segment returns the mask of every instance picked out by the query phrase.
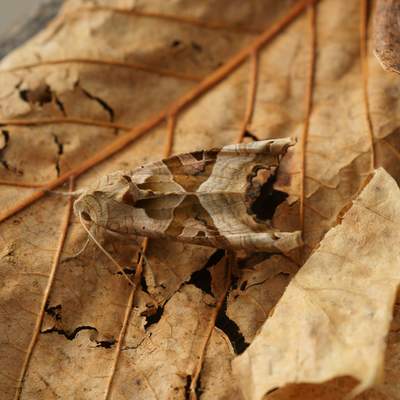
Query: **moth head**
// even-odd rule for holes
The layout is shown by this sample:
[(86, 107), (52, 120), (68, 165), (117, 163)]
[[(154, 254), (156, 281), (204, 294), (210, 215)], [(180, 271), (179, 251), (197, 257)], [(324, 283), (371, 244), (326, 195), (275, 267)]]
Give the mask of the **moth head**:
[(119, 171), (108, 175), (101, 178), (93, 188), (87, 190), (75, 201), (74, 206), (75, 214), (81, 217), (84, 222), (91, 223), (104, 227), (108, 227), (111, 215), (116, 208), (126, 205), (131, 206), (141, 197), (140, 191), (130, 178), (130, 176)]
[(88, 191), (82, 194), (74, 203), (74, 212), (79, 218), (82, 225), (88, 236), (88, 241), (91, 239), (102, 253), (112, 262), (133, 287), (135, 283), (127, 276), (123, 268), (106, 249), (101, 243), (101, 241), (98, 237), (99, 230), (101, 233), (107, 231), (107, 225), (109, 221), (108, 201), (107, 194), (95, 189), (94, 191)]
[(81, 218), (86, 222), (92, 223), (99, 226), (107, 226), (108, 216), (107, 204), (101, 192), (97, 191), (85, 193), (80, 196), (74, 203), (74, 210), (75, 214)]

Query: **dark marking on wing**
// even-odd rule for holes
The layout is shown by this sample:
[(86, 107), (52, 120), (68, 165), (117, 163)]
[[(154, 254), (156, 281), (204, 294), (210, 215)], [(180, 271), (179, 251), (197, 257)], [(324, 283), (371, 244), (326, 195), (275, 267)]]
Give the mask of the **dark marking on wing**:
[(196, 236), (202, 237), (219, 234), (211, 217), (201, 204), (197, 196), (195, 195), (187, 195), (180, 205), (175, 208), (172, 222), (165, 233), (169, 235), (176, 236), (181, 235), (185, 227), (194, 221), (199, 223), (205, 229), (201, 229)]
[(281, 191), (275, 190), (273, 186), (277, 177), (277, 168), (267, 168), (259, 166), (256, 166), (248, 177), (248, 185), (246, 189), (246, 205), (248, 214), (254, 217), (255, 221), (260, 222), (267, 220), (272, 220), (274, 214), (277, 207), (288, 197), (287, 193)]
[(143, 183), (136, 184), (138, 188), (144, 190), (148, 190), (157, 193), (161, 193), (176, 192), (176, 184), (173, 183), (175, 182), (170, 182), (162, 181), (157, 175), (155, 176), (150, 177)]
[(135, 204), (135, 208), (143, 208), (148, 217), (157, 220), (164, 220), (173, 218), (174, 211), (184, 195), (174, 194), (164, 195), (152, 198), (138, 200)]
[(163, 161), (173, 176), (174, 181), (180, 185), (188, 192), (195, 192), (202, 183), (206, 181), (209, 177), (215, 164), (218, 153), (218, 151), (202, 151), (200, 152), (190, 153), (172, 157)]
[(190, 152), (195, 159), (199, 161), (203, 160), (205, 152), (206, 153), (208, 152), (206, 151), (196, 151), (191, 153)]

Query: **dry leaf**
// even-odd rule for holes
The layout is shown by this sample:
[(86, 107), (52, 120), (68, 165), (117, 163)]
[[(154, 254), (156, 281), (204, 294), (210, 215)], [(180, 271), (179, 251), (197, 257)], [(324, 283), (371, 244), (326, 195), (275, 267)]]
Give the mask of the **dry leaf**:
[(400, 11), (400, 7), (399, 3), (393, 0), (377, 0), (374, 27), (375, 53), (383, 68), (389, 71), (400, 72), (400, 45), (398, 39), (399, 34), (398, 19)]
[[(373, 168), (382, 164), (396, 180), (400, 180), (399, 148), (399, 87), (396, 75), (384, 72), (372, 53), (367, 26), (367, 1), (321, 0), (317, 3), (307, 0), (213, 1), (67, 0), (59, 17), (38, 35), (4, 59), (0, 67), (0, 278), (0, 327), (1, 359), (0, 389), (4, 399), (37, 399), (74, 398), (78, 399), (171, 398), (194, 397), (236, 399), (240, 395), (228, 364), (250, 344), (291, 278), (325, 234), (336, 222), (337, 213), (349, 202)], [(228, 145), (243, 137), (247, 140), (295, 136), (299, 142), (286, 158), (275, 188), (287, 192), (290, 196), (276, 208), (273, 225), (284, 232), (302, 228), (306, 245), (304, 254), (241, 257), (228, 275), (221, 251), (152, 240), (148, 244), (142, 273), (138, 266), (138, 245), (125, 238), (106, 239), (104, 245), (137, 283), (135, 291), (102, 253), (92, 243), (75, 259), (87, 239), (77, 220), (69, 214), (69, 199), (38, 190), (38, 185), (57, 190), (73, 176), (77, 190), (86, 187), (113, 170), (129, 169), (171, 154)], [(400, 398), (399, 331), (392, 328), (386, 363), (386, 385), (366, 394), (366, 399)], [(338, 397), (333, 389), (325, 389), (331, 398)], [(302, 392), (297, 388), (292, 393), (295, 399)]]
[(387, 337), (397, 290), (400, 280), (400, 256), (397, 250), (397, 244), (400, 238), (396, 226), (400, 220), (400, 191), (395, 181), (383, 169), (379, 169), (345, 215), (340, 225), (333, 228), (325, 235), (318, 248), (291, 281), (272, 314), (247, 350), (233, 361), (234, 372), (247, 399), (261, 399), (272, 390), (293, 383), (321, 383), (342, 376), (352, 376), (360, 382), (353, 393), (359, 393), (379, 382), (382, 377)]

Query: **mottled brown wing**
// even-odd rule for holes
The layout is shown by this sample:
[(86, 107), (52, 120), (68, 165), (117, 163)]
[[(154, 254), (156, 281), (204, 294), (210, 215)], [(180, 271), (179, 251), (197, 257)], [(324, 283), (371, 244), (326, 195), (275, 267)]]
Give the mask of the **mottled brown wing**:
[(145, 165), (129, 173), (115, 173), (104, 178), (94, 190), (86, 192), (75, 204), (75, 210), (85, 216), (94, 223), (115, 232), (140, 234), (150, 237), (166, 237), (176, 240), (215, 247), (267, 251), (286, 251), (298, 246), (300, 242), (299, 232), (284, 233), (273, 230), (268, 221), (260, 223), (254, 213), (252, 206), (261, 192), (261, 188), (274, 178), (281, 158), (291, 143), (289, 138), (226, 146), (222, 148), (183, 154)]
[[(270, 225), (269, 221), (259, 222), (254, 214), (249, 214), (245, 201), (245, 193), (201, 193), (186, 195), (169, 195), (159, 198), (142, 200), (137, 204), (135, 221), (138, 226), (143, 222), (142, 226), (143, 234), (150, 237), (161, 237), (165, 236), (175, 240), (218, 248), (251, 250), (260, 251), (285, 251), (298, 246), (301, 238), (297, 232), (289, 233), (276, 232)], [(165, 226), (163, 233), (160, 229), (156, 231), (152, 229), (148, 230), (147, 226)], [(150, 224), (149, 219), (153, 220)]]
[(196, 193), (205, 192), (209, 193), (214, 192), (245, 193), (248, 185), (248, 179), (258, 169), (263, 168), (273, 174), (278, 166), (281, 158), (292, 143), (290, 139), (281, 139), (251, 142), (225, 146), (221, 148), (176, 155), (167, 159), (145, 165), (135, 170), (130, 173), (131, 179), (140, 189), (163, 193), (177, 192)]

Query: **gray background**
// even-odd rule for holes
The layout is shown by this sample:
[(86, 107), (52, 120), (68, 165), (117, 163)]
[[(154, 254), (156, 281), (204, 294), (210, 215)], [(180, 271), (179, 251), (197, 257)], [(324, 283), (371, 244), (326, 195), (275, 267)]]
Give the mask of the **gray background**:
[(17, 24), (21, 24), (27, 16), (31, 15), (35, 8), (37, 8), (39, 4), (43, 0), (2, 0), (0, 8), (0, 34), (7, 32), (7, 30), (11, 28)]
[(23, 43), (39, 31), (54, 17), (64, 0), (0, 0), (0, 59), (13, 49)]

